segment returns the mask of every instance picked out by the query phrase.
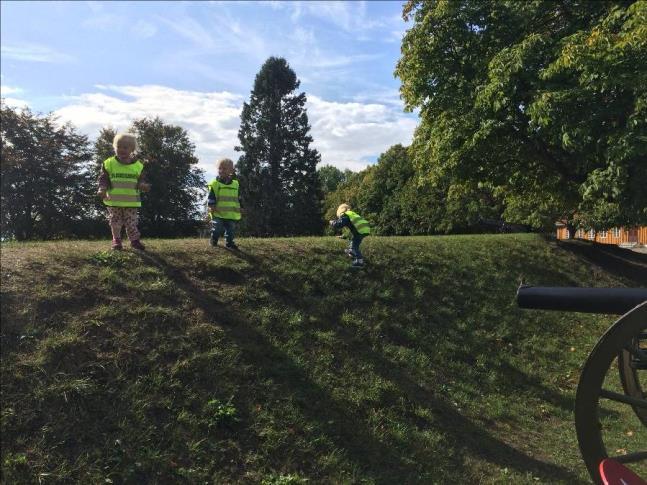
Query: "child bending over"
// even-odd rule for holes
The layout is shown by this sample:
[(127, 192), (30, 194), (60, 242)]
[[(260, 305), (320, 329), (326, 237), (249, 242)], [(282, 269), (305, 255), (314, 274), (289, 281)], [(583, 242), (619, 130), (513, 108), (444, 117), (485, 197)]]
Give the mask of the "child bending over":
[(363, 238), (370, 234), (370, 227), (367, 221), (359, 215), (351, 210), (351, 207), (347, 204), (341, 204), (338, 208), (336, 214), (338, 219), (329, 221), (331, 226), (336, 229), (347, 229), (351, 234), (351, 238), (349, 246), (345, 251), (349, 256), (353, 258), (352, 267), (363, 267), (364, 261), (360, 248)]

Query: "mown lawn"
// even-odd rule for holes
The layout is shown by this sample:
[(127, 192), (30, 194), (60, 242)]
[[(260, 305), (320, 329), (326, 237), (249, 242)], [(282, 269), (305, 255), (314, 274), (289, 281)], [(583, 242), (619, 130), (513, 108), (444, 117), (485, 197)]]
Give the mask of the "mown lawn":
[[(644, 286), (635, 265), (605, 264), (590, 246), (547, 242), (537, 235), (521, 235), (367, 238), (363, 246), (368, 266), (354, 271), (342, 252), (345, 243), (335, 238), (240, 239), (238, 254), (208, 247), (206, 240), (147, 240), (148, 252), (106, 252), (107, 242), (14, 243), (2, 245), (2, 477), (4, 483), (251, 483), (274, 484), (321, 483), (589, 483), (574, 434), (572, 410), (580, 365), (614, 316), (519, 310), (513, 300), (518, 283), (558, 286)], [(619, 413), (617, 449), (638, 450), (647, 438), (636, 417)]]

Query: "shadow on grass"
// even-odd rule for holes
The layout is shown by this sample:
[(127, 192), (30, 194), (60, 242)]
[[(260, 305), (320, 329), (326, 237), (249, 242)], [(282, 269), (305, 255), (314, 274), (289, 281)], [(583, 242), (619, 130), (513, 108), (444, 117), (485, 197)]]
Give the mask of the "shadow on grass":
[(647, 254), (643, 254), (613, 245), (602, 244), (585, 241), (575, 240), (557, 241), (558, 247), (588, 261), (592, 264), (596, 265), (608, 272), (627, 280), (631, 284), (637, 286), (647, 286)]
[[(513, 468), (523, 473), (528, 472), (540, 477), (546, 481), (563, 480), (569, 483), (579, 483), (578, 476), (566, 468), (531, 457), (497, 438), (481, 426), (459, 412), (449, 401), (448, 396), (440, 395), (435, 389), (423, 387), (403, 371), (374, 350), (369, 345), (358, 343), (356, 338), (353, 350), (366, 360), (374, 364), (373, 368), (385, 378), (395, 384), (414, 405), (430, 407), (438, 418), (428, 425), (442, 432), (450, 449), (461, 451), (453, 459), (454, 464), (459, 470), (464, 461), (465, 455), (477, 456), (488, 462), (495, 463), (499, 466)], [(518, 370), (510, 367), (504, 372), (513, 374), (516, 381), (522, 383), (526, 388), (531, 387), (539, 395), (549, 401), (569, 410), (573, 408), (572, 401), (551, 391)], [(347, 329), (340, 325), (338, 332), (349, 334)], [(478, 346), (478, 342), (466, 343), (468, 349), (473, 345)], [(343, 338), (349, 339), (353, 336), (347, 335)]]
[[(231, 316), (219, 319), (217, 323), (224, 325), (226, 334), (242, 348), (249, 363), (256, 365), (261, 378), (273, 378), (287, 394), (306, 398), (300, 403), (303, 414), (312, 422), (316, 422), (326, 435), (338, 448), (343, 449), (354, 463), (379, 483), (391, 483), (395, 481), (420, 482), (419, 469), (444, 481), (464, 480), (464, 461), (469, 454), (502, 467), (510, 467), (522, 473), (531, 473), (547, 481), (581, 482), (577, 475), (566, 468), (531, 457), (497, 438), (481, 426), (462, 414), (443, 396), (433, 389), (426, 389), (371, 347), (367, 341), (360, 342), (356, 335), (339, 321), (339, 315), (323, 314), (312, 307), (305, 310), (299, 303), (298, 297), (285, 289), (292, 287), (274, 272), (264, 271), (267, 275), (272, 293), (284, 304), (317, 317), (340, 336), (343, 341), (353, 342), (352, 352), (364, 361), (370, 363), (377, 373), (390, 382), (414, 405), (432, 409), (436, 419), (430, 422), (414, 416), (410, 417), (425, 427), (442, 433), (453, 455), (443, 457), (443, 475), (438, 475), (433, 453), (426, 453), (424, 460), (420, 460), (420, 451), (415, 449), (415, 444), (402, 443), (400, 451), (387, 446), (375, 437), (371, 431), (360, 424), (363, 418), (352, 413), (344, 403), (334, 399), (322, 388), (310, 380), (304, 371), (287, 355), (273, 344), (250, 322)], [(148, 254), (143, 257), (159, 267), (207, 313), (211, 314), (223, 303), (198, 288), (178, 269), (170, 265), (162, 257)], [(514, 368), (516, 380), (535, 389), (536, 394), (563, 408), (572, 409), (572, 402), (549, 390)], [(262, 272), (262, 262), (249, 253), (239, 251), (232, 254), (255, 266), (256, 271)], [(451, 471), (445, 467), (450, 463)]]
[[(170, 279), (205, 312), (210, 315), (218, 315), (216, 323), (220, 325), (225, 334), (241, 348), (245, 359), (257, 369), (260, 380), (270, 379), (278, 383), (279, 389), (286, 396), (294, 395), (301, 406), (301, 410), (308, 420), (318, 425), (335, 445), (346, 452), (351, 460), (362, 469), (364, 473), (379, 482), (382, 475), (392, 473), (392, 467), (402, 470), (406, 468), (403, 458), (374, 438), (369, 431), (357, 425), (358, 421), (354, 416), (349, 415), (345, 405), (333, 399), (319, 386), (311, 381), (306, 374), (292, 359), (273, 344), (251, 323), (232, 315), (223, 315), (222, 308), (225, 303), (206, 293), (192, 283), (181, 270), (171, 265), (161, 256), (145, 252), (140, 257), (163, 270)], [(252, 262), (255, 257), (238, 251), (238, 256)]]

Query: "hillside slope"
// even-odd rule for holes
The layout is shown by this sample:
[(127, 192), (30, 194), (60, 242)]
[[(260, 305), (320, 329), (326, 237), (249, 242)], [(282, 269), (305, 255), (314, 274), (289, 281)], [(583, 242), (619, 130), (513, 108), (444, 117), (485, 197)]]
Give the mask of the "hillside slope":
[[(574, 395), (580, 364), (614, 317), (519, 310), (513, 301), (518, 284), (590, 286), (645, 286), (647, 258), (625, 252), (607, 253), (585, 244), (554, 244), (532, 234), (393, 238), (369, 237), (364, 244), (367, 268), (352, 271), (342, 253), (343, 242), (335, 238), (241, 239), (239, 254), (208, 247), (205, 240), (150, 240), (147, 253), (105, 251), (107, 242), (57, 242), (2, 245), (2, 475), (4, 483), (50, 483), (64, 481), (87, 483), (479, 483), (587, 483), (587, 475), (579, 456), (572, 421)], [(647, 436), (629, 417), (622, 419), (617, 448), (637, 449)]]

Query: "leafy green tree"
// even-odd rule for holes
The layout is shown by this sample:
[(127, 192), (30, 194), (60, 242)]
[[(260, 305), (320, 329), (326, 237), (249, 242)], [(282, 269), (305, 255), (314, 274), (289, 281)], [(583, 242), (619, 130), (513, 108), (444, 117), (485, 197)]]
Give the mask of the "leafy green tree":
[(371, 167), (357, 173), (353, 173), (332, 192), (326, 193), (324, 199), (324, 216), (327, 221), (336, 217), (336, 210), (340, 204), (345, 203), (349, 204), (355, 209), (359, 211), (362, 209), (359, 205), (359, 195), (365, 183), (365, 179), (369, 178), (372, 167)]
[(243, 152), (236, 165), (241, 183), (241, 194), (246, 214), (242, 222), (247, 233), (258, 236), (320, 234), (322, 229), (322, 223), (320, 202), (321, 198), (316, 166), (320, 159), (318, 152), (310, 147), (312, 140), (305, 107), (306, 93), (295, 93), (301, 83), (285, 59), (270, 57), (263, 65), (256, 77), (249, 103), (244, 103), (239, 134), (240, 145), (235, 150)]
[(358, 173), (353, 174), (334, 191), (327, 194), (325, 200), (326, 219), (333, 218), (339, 204), (348, 203), (370, 222), (375, 234), (388, 235), (401, 235), (428, 234), (438, 232), (451, 232), (455, 225), (448, 230), (443, 224), (447, 206), (438, 203), (442, 196), (439, 190), (432, 187), (418, 177), (409, 154), (409, 149), (399, 144), (391, 147), (379, 157), (377, 163)]
[(324, 194), (326, 194), (335, 191), (337, 187), (349, 179), (353, 173), (350, 169), (346, 169), (343, 171), (331, 165), (324, 165), (317, 170), (319, 180)]
[(99, 135), (95, 141), (94, 147), (95, 149), (95, 159), (99, 168), (100, 168), (103, 161), (110, 157), (114, 156), (113, 140), (117, 133), (115, 129), (111, 127), (105, 127), (100, 130)]
[(53, 114), (42, 116), (33, 113), (29, 110), (16, 110), (1, 103), (1, 173), (2, 239), (13, 238), (20, 240), (41, 239), (76, 236), (87, 236), (93, 219), (97, 215), (94, 209), (93, 193), (92, 148), (86, 136), (78, 134), (69, 123), (59, 127)]
[(405, 206), (404, 189), (414, 175), (413, 167), (408, 156), (406, 148), (399, 144), (389, 148), (386, 152), (380, 155), (376, 164), (363, 172), (362, 181), (354, 198), (357, 202), (355, 207), (372, 225), (378, 233), (386, 235), (410, 234), (409, 217), (404, 213), (408, 210)]
[[(140, 211), (140, 226), (145, 235), (154, 236), (171, 236), (194, 235), (201, 224), (203, 214), (202, 205), (206, 183), (203, 171), (197, 167), (198, 159), (194, 156), (195, 146), (189, 139), (187, 132), (182, 127), (166, 124), (159, 118), (150, 119), (144, 118), (133, 122), (130, 131), (137, 135), (139, 149), (138, 158), (144, 162), (145, 177), (151, 185), (151, 191), (142, 194), (142, 207)], [(95, 144), (98, 166), (107, 158), (114, 154), (112, 146), (115, 131), (110, 128), (103, 128)]]
[(548, 228), (558, 218), (599, 227), (647, 221), (647, 166), (644, 162), (647, 149), (645, 133), (646, 113), (647, 3), (626, 1), (584, 2), (577, 0), (554, 2), (527, 2), (492, 0), (430, 1), (411, 0), (404, 6), (404, 18), (414, 23), (405, 35), (396, 72), (402, 82), (401, 91), (407, 109), (420, 108), (421, 118), (412, 146), (414, 161), (422, 176), (441, 188), (486, 186), (503, 204), (504, 218)]

